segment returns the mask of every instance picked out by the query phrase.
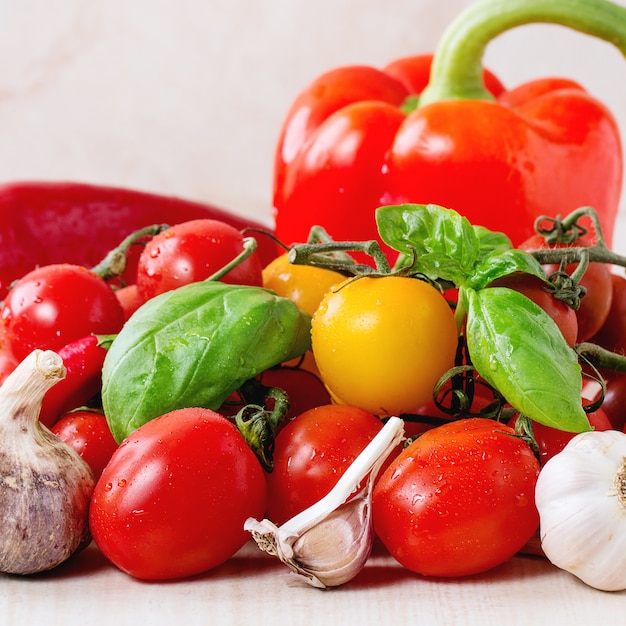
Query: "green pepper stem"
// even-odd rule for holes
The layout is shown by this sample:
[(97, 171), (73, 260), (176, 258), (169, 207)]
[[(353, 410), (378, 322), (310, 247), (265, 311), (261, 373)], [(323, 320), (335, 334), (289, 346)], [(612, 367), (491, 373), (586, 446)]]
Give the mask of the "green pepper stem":
[(602, 39), (613, 44), (626, 56), (626, 8), (605, 0), (478, 0), (458, 16), (444, 32), (434, 56), (430, 82), (419, 99), (420, 106), (433, 102), (449, 99), (469, 99), (494, 100), (492, 96), (484, 86), (481, 59), (489, 42), (504, 32), (518, 26), (533, 23), (554, 23)]

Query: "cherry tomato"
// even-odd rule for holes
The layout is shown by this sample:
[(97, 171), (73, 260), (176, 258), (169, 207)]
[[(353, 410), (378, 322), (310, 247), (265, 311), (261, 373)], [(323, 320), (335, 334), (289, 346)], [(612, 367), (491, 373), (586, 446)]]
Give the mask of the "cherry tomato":
[(271, 261), (262, 271), (263, 286), (274, 291), (279, 295), (290, 299), (297, 305), (299, 309), (309, 314), (313, 315), (324, 295), (333, 287), (344, 281), (345, 277), (337, 272), (312, 266), (291, 264), (288, 259), (288, 254), (286, 253)]
[(540, 467), (530, 447), (508, 426), (489, 419), (472, 418), (453, 422), (427, 431), (408, 446), (394, 459), (375, 485), (372, 508), (375, 531), (392, 556), (409, 570), (427, 576), (455, 577), (480, 573), (505, 562), (524, 546), (537, 530), (539, 519), (534, 500), (534, 490)]
[(538, 277), (528, 274), (517, 273), (495, 280), (490, 286), (508, 287), (525, 295), (543, 309), (555, 321), (568, 345), (573, 348), (578, 338), (578, 319), (575, 311), (564, 302), (554, 297), (546, 288)]
[[(542, 466), (551, 458), (556, 454), (562, 451), (565, 446), (576, 434), (549, 427), (531, 420), (531, 424), (534, 438), (537, 444), (539, 451), (540, 462)], [(608, 417), (602, 407), (595, 411), (588, 413), (587, 416), (591, 425), (595, 430), (602, 431), (614, 429)], [(519, 417), (515, 416), (510, 420), (509, 425), (514, 428)], [(589, 400), (582, 400), (585, 404), (589, 404)]]
[[(578, 333), (577, 342), (587, 341), (600, 329), (608, 314), (611, 304), (612, 293), (611, 272), (608, 265), (592, 261), (588, 266), (579, 284), (586, 289), (586, 293), (581, 299), (579, 308), (576, 312), (578, 323)], [(529, 251), (543, 249), (550, 247), (541, 235), (534, 235), (518, 246), (522, 249)], [(559, 266), (555, 264), (548, 264), (543, 266), (547, 277), (559, 270)], [(577, 247), (591, 246), (593, 242), (585, 238), (579, 238), (573, 245)], [(570, 274), (576, 269), (577, 263), (566, 265), (565, 272)], [(565, 244), (557, 244), (551, 247), (568, 247)]]
[(315, 408), (299, 415), (280, 430), (275, 440), (274, 459), (274, 470), (267, 475), (268, 491), (267, 517), (276, 524), (281, 524), (317, 501), (329, 492), (347, 468), (382, 428), (382, 422), (374, 415), (361, 409), (345, 405), (327, 405)]
[(112, 435), (105, 417), (102, 413), (90, 410), (78, 410), (67, 414), (57, 421), (50, 429), (54, 434), (77, 451), (90, 466), (97, 480), (118, 446)]
[(124, 440), (114, 453), (96, 485), (90, 508), (90, 527), (95, 542), (105, 556), (121, 570), (138, 579), (161, 580), (193, 576), (218, 566), (235, 554), (250, 537), (242, 527), (248, 517), (261, 518), (265, 510), (267, 489), (264, 472), (259, 462), (235, 426), (224, 417), (208, 409), (191, 408), (172, 411), (145, 424)]
[(284, 390), (289, 398), (289, 405), (288, 418), (293, 418), (310, 409), (320, 406), (330, 404), (331, 400), (330, 396), (322, 382), (316, 375), (309, 371), (304, 369), (285, 367), (277, 367), (265, 371), (259, 378), (264, 385), (277, 387)]
[(345, 281), (325, 296), (312, 319), (312, 349), (323, 381), (336, 401), (359, 407), (381, 416), (414, 412), (431, 399), (435, 383), (454, 363), (457, 344), (457, 330), (452, 310), (441, 294), (429, 283), (409, 277), (388, 276), (382, 278), (362, 277)]
[(623, 274), (612, 273), (610, 277), (612, 284), (612, 293), (610, 309), (606, 318), (602, 326), (596, 334), (592, 337), (591, 341), (609, 350), (620, 353), (626, 354), (626, 278)]
[[(204, 280), (225, 266), (244, 250), (244, 238), (240, 231), (228, 224), (219, 220), (209, 219), (197, 219), (177, 224), (163, 231), (151, 239), (146, 245), (139, 258), (137, 272), (137, 285), (139, 293), (144, 301), (157, 295), (189, 283)], [(223, 282), (233, 284), (262, 285), (262, 266), (258, 254), (254, 252), (222, 278)]]
[(112, 288), (98, 275), (83, 267), (69, 264), (45, 265), (28, 273), (10, 290), (4, 302), (0, 315), (10, 349), (17, 360), (22, 360), (35, 348), (57, 350), (77, 339), (92, 334), (114, 334), (120, 331), (124, 321), (122, 309)]
[[(600, 409), (606, 414), (614, 430), (623, 430), (626, 426), (626, 373), (614, 373), (605, 379), (606, 387), (606, 393)], [(595, 398), (598, 398), (601, 392), (599, 390)]]
[(130, 284), (115, 290), (115, 293), (119, 301), (124, 313), (124, 321), (127, 321), (130, 317), (144, 302), (143, 298), (139, 294), (138, 288), (136, 284)]

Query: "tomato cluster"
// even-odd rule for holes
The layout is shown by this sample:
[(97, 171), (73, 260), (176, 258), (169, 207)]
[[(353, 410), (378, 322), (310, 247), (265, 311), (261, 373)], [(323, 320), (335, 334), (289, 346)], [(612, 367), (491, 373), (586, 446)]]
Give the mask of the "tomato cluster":
[[(245, 519), (267, 517), (279, 526), (324, 497), (393, 414), (406, 418), (406, 444), (390, 456), (374, 484), (372, 507), (374, 530), (388, 551), (406, 568), (425, 576), (463, 576), (485, 571), (509, 559), (529, 541), (539, 526), (533, 488), (541, 466), (575, 435), (532, 422), (523, 428), (516, 413), (506, 420), (492, 418), (511, 414), (511, 406), (499, 404), (498, 414), (476, 415), (488, 409), (497, 395), (484, 380), (470, 390), (473, 404), (448, 415), (433, 399), (434, 388), (462, 357), (454, 302), (425, 276), (384, 275), (350, 276), (338, 271), (291, 262), (285, 252), (263, 267), (255, 252), (246, 255), (244, 235), (226, 223), (207, 219), (181, 223), (158, 233), (135, 249), (130, 283), (106, 279), (86, 267), (62, 264), (42, 267), (24, 276), (9, 292), (0, 312), (2, 339), (0, 378), (36, 346), (60, 351), (69, 374), (45, 399), (40, 419), (87, 460), (98, 479), (90, 511), (91, 534), (104, 555), (120, 569), (139, 579), (158, 580), (197, 575), (226, 561), (250, 538), (243, 528)], [(311, 349), (299, 360), (277, 364), (256, 377), (263, 388), (281, 388), (290, 402), (271, 444), (271, 469), (264, 468), (235, 420), (247, 398), (235, 394), (216, 411), (193, 406), (170, 411), (142, 425), (118, 445), (112, 436), (98, 396), (107, 336), (115, 335), (142, 305), (160, 294), (218, 275), (220, 281), (262, 287), (291, 300), (311, 318)], [(617, 352), (626, 352), (626, 277), (609, 273), (609, 294), (603, 264), (591, 264), (585, 282), (587, 306), (575, 310), (561, 300), (536, 276), (517, 273), (495, 281), (489, 287), (507, 287), (527, 295), (554, 319), (570, 347), (588, 339)], [(626, 376), (607, 372), (606, 395), (602, 408), (588, 414), (596, 429), (622, 428)], [(439, 391), (454, 397), (453, 378)], [(220, 271), (241, 253), (244, 259), (224, 273)]]

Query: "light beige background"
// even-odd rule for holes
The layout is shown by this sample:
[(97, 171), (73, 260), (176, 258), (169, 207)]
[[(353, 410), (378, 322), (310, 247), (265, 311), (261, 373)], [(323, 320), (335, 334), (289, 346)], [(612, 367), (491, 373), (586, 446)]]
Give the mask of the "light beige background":
[[(271, 223), (271, 185), (273, 150), (282, 120), (295, 95), (320, 73), (336, 66), (358, 62), (381, 66), (400, 56), (433, 50), (445, 26), (471, 1), (467, 0), (171, 0), (20, 0), (0, 0), (0, 182), (22, 179), (76, 180), (133, 187), (206, 201)], [(509, 87), (539, 76), (560, 75), (576, 79), (611, 106), (626, 134), (626, 61), (613, 46), (558, 26), (534, 25), (517, 28), (497, 38), (489, 47), (484, 61)]]

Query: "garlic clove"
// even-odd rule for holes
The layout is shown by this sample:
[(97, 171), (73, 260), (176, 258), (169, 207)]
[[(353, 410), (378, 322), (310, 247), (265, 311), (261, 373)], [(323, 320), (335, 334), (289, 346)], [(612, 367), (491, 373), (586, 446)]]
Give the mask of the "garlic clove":
[(48, 389), (66, 375), (61, 357), (53, 351), (35, 350), (21, 362), (0, 387), (0, 525), (3, 531), (0, 537), (0, 572), (15, 574), (33, 574), (53, 568), (90, 542), (88, 508), (95, 481), (90, 467), (75, 450), (53, 435), (38, 419), (43, 398)]
[[(353, 579), (364, 567), (372, 549), (374, 534), (371, 516), (371, 500), (374, 481), (379, 470), (385, 460), (403, 439), (404, 427), (401, 418), (391, 417), (378, 434), (348, 468), (332, 490), (323, 498), (279, 527), (267, 519), (259, 521), (249, 517), (243, 527), (250, 532), (260, 548), (270, 554), (277, 557), (310, 585), (320, 588), (339, 586)], [(366, 477), (366, 485), (359, 493), (353, 495)]]

